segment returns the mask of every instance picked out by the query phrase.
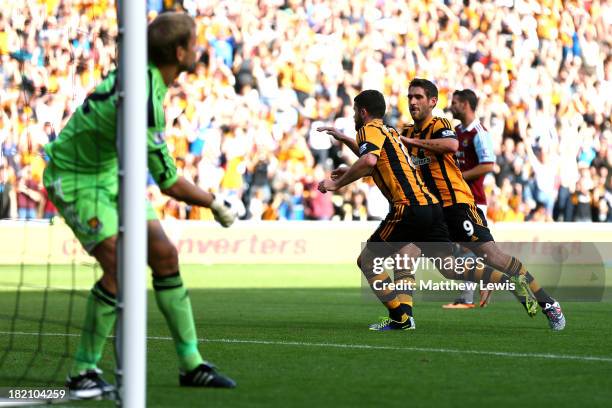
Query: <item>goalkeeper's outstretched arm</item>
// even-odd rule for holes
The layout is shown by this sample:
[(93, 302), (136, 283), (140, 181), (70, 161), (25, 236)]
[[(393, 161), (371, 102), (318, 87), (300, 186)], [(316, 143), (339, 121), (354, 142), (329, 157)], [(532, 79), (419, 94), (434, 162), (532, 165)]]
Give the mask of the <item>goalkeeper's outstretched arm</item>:
[(178, 176), (177, 181), (167, 188), (160, 190), (165, 194), (191, 205), (206, 207), (211, 209), (216, 220), (224, 227), (228, 227), (234, 222), (236, 215), (232, 212), (228, 203), (218, 199), (211, 193), (205, 191), (187, 180), (183, 176)]

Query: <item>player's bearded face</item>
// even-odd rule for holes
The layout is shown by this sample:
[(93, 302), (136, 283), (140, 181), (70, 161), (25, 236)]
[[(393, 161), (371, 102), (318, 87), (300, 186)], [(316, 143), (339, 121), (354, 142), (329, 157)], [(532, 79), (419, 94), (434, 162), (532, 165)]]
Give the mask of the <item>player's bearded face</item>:
[(363, 127), (364, 125), (364, 120), (361, 114), (359, 109), (355, 106), (354, 107), (354, 114), (355, 130), (357, 131)]
[(427, 95), (424, 89), (419, 87), (413, 87), (409, 89), (408, 100), (410, 113), (414, 121), (421, 121), (427, 118), (431, 113), (437, 102), (437, 98), (434, 97), (430, 98)]
[(463, 116), (464, 113), (462, 109), (462, 104), (460, 100), (455, 95), (452, 99), (451, 106), (450, 108), (451, 112), (456, 119), (462, 120)]

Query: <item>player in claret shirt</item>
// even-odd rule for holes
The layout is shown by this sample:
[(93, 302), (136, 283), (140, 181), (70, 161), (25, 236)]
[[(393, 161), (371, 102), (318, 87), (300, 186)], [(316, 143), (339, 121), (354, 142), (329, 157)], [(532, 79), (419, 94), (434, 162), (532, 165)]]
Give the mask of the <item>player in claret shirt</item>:
[[(455, 154), (459, 168), (473, 195), (477, 207), (481, 210), (486, 220), (487, 208), (487, 201), (484, 190), (483, 182), (486, 174), (493, 171), (495, 158), (491, 136), (478, 119), (475, 113), (478, 101), (476, 94), (470, 89), (454, 91), (451, 106), (451, 111), (454, 117), (462, 122), (455, 129), (458, 142), (458, 149)], [(475, 290), (467, 289), (466, 288), (454, 302), (442, 306), (447, 309), (462, 309), (474, 307), (473, 299)], [(480, 307), (487, 306), (492, 291), (482, 290), (480, 294)]]

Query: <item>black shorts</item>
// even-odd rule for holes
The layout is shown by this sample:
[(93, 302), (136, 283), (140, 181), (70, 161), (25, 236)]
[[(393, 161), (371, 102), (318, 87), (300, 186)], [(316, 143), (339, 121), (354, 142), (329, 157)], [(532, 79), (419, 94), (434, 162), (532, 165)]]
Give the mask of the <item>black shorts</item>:
[(368, 242), (450, 242), (449, 232), (444, 220), (442, 209), (438, 204), (419, 206), (415, 206), (396, 204), (369, 239)]
[(486, 218), (480, 209), (473, 204), (460, 203), (443, 208), (443, 212), (446, 224), (450, 233), (450, 237), (453, 242), (486, 242), (495, 241), (488, 228)]

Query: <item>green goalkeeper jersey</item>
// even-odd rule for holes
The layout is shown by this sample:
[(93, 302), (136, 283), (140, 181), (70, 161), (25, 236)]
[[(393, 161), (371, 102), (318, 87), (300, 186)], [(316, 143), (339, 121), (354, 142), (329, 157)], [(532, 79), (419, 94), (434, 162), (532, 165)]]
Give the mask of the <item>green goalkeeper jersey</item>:
[[(88, 96), (82, 105), (78, 107), (55, 141), (43, 147), (56, 171), (73, 174), (103, 175), (103, 179), (109, 184), (117, 182), (118, 162), (116, 130), (117, 112), (116, 71), (112, 73), (96, 87), (93, 93)], [(148, 64), (147, 93), (148, 127), (147, 135), (148, 167), (153, 178), (162, 190), (169, 187), (177, 181), (176, 165), (170, 155), (164, 139), (165, 121), (163, 103), (167, 88), (160, 72), (154, 65)]]

